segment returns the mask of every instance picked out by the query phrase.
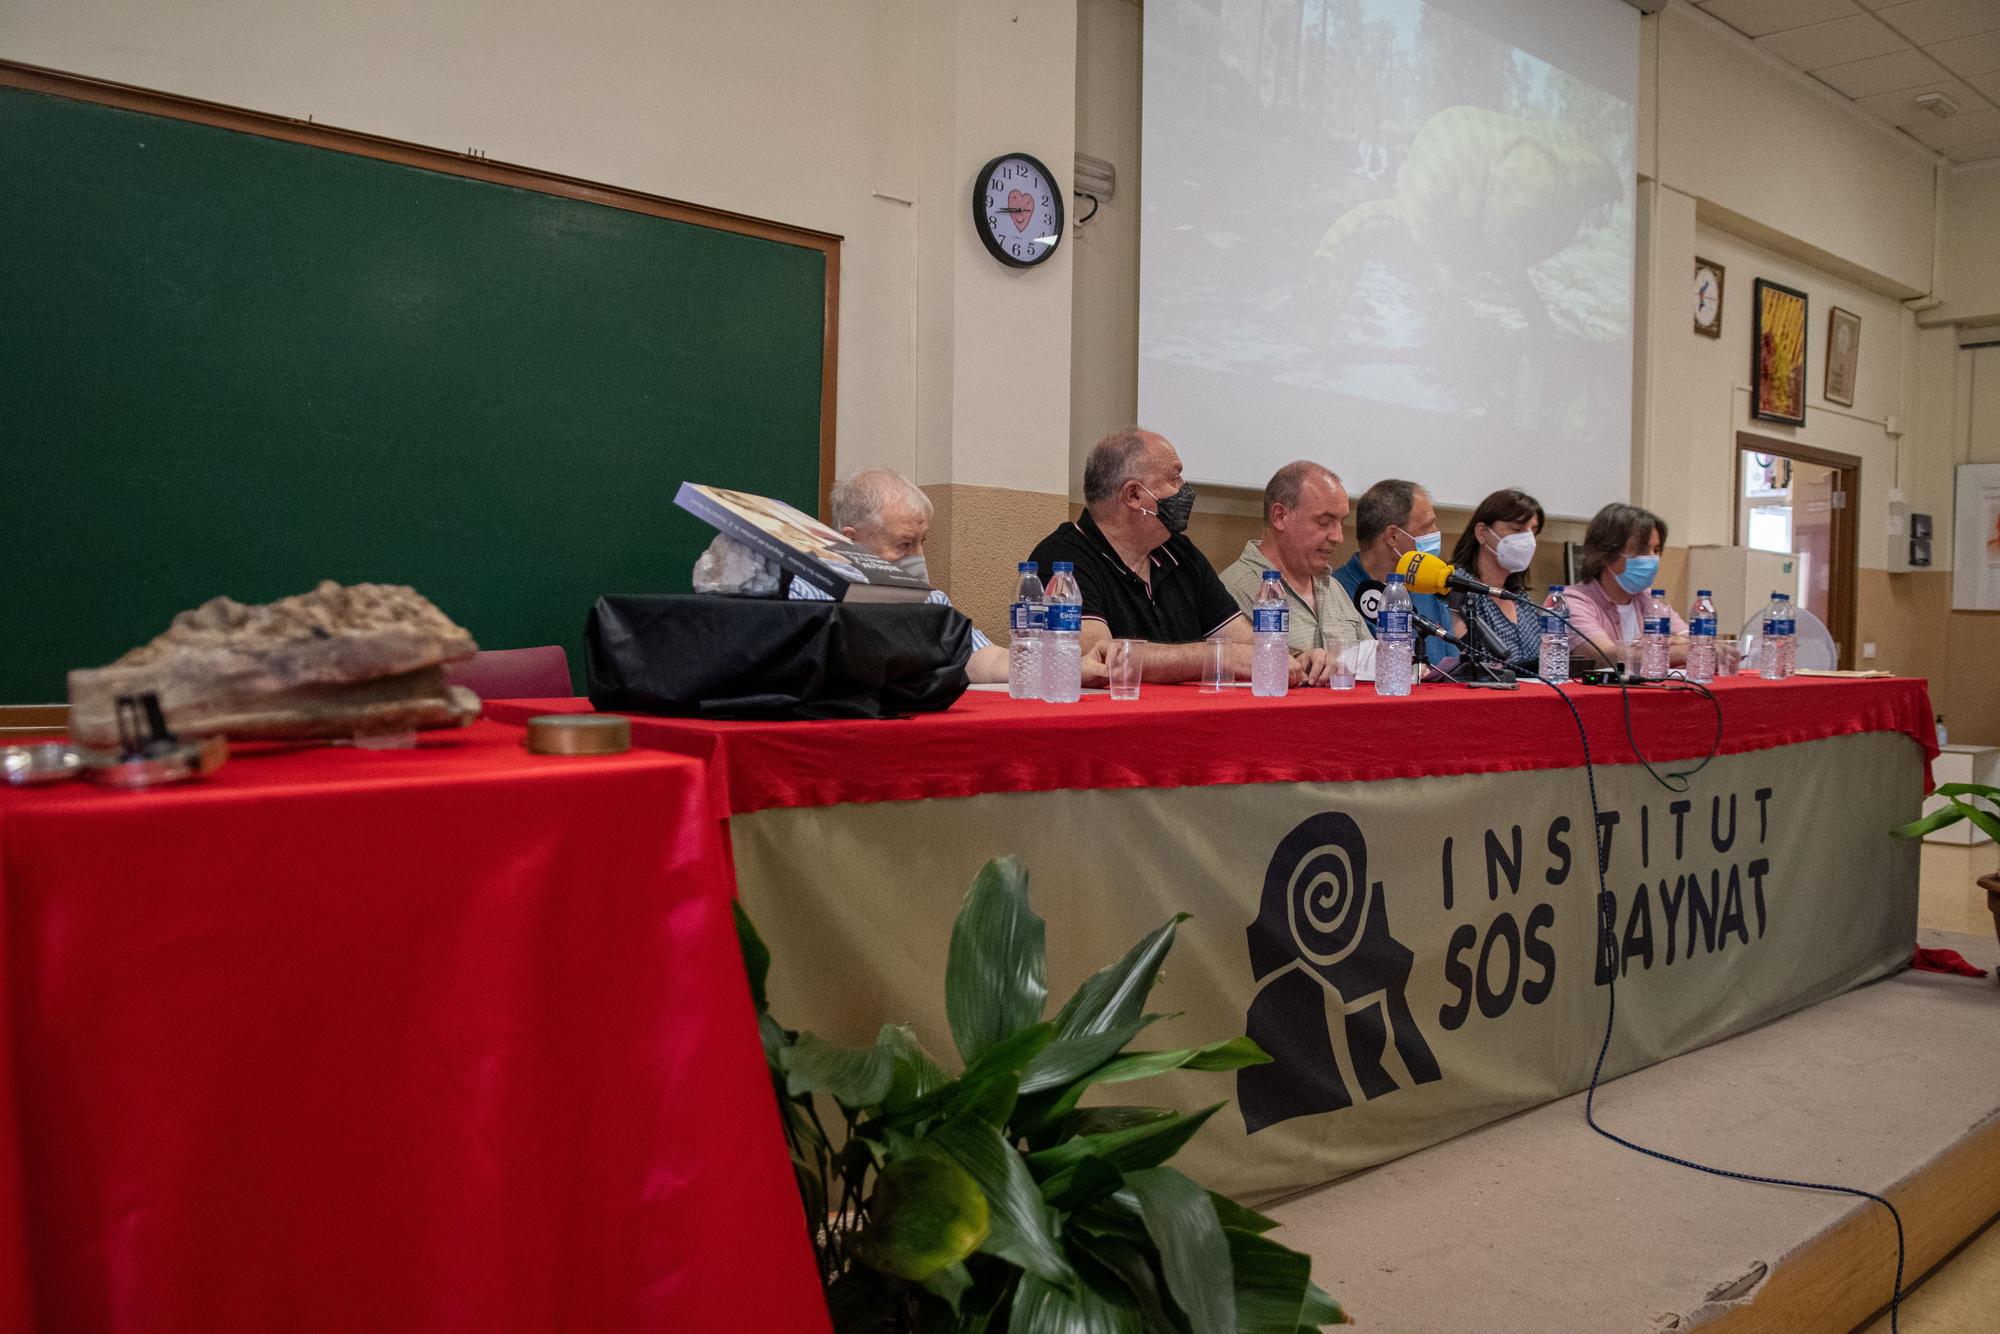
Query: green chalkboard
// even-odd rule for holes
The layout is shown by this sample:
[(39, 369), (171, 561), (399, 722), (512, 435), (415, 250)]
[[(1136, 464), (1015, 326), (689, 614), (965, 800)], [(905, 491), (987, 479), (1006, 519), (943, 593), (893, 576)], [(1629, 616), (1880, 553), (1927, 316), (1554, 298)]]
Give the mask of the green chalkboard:
[(305, 143), (14, 87), (0, 87), (0, 703), (61, 701), (66, 669), (99, 665), (164, 629), (174, 614), (219, 594), (254, 603), (309, 589), (322, 579), (412, 584), (491, 648), (562, 643), (580, 673), (582, 622), (599, 594), (682, 591), (710, 531), (670, 503), (689, 477), (819, 507), (830, 251)]

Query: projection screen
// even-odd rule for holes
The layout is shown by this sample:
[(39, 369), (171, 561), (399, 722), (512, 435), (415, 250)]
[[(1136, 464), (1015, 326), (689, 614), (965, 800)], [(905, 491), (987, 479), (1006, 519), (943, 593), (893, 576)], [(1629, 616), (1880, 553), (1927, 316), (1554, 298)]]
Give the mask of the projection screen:
[(1320, 459), (1359, 489), (1388, 475), (1423, 482), (1442, 505), (1471, 506), (1494, 488), (1522, 486), (1554, 515), (1585, 516), (1629, 491), (1638, 12), (1620, 0), (1148, 0), (1144, 17), (1139, 420), (1175, 441), (1192, 480), (1255, 488), (1293, 457)]

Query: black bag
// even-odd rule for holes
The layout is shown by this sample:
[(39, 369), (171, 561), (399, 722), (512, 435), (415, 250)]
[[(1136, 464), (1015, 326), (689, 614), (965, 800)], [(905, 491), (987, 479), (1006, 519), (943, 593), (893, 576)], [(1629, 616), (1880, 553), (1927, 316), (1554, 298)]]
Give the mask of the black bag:
[(586, 627), (589, 698), (598, 710), (722, 718), (834, 718), (885, 717), (946, 709), (966, 690), (972, 624), (951, 606), (931, 602), (850, 603), (698, 595), (602, 597), (591, 610)]

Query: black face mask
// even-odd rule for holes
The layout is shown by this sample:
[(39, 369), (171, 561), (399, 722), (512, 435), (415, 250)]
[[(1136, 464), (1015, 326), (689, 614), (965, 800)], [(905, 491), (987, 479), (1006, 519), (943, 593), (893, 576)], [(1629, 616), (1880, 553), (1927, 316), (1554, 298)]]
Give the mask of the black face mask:
[(1195, 488), (1189, 483), (1185, 483), (1174, 494), (1164, 499), (1158, 498), (1146, 487), (1147, 494), (1156, 501), (1156, 516), (1170, 534), (1180, 534), (1186, 530), (1196, 498)]

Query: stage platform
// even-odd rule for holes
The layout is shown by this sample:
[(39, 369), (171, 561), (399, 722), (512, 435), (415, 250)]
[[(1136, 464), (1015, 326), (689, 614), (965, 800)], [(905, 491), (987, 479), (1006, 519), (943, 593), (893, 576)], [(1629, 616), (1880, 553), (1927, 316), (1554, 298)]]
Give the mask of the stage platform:
[[(1663, 1331), (1851, 1331), (1889, 1303), (1895, 1264), (1894, 1228), (1886, 1211), (1866, 1199), (1729, 1181), (1646, 1158), (1596, 1135), (1585, 1123), (1581, 1093), (1269, 1207), (1285, 1242), (1314, 1256), (1316, 1276), (1369, 1331), (1479, 1331), (1483, 1334), (1659, 1334)], [(1650, 1147), (1738, 1171), (1855, 1186), (1889, 1196), (1903, 1213), (1909, 1248), (1906, 1288), (2000, 1211), (2000, 984), (1905, 971), (1752, 1031), (1601, 1086), (1596, 1103), (1599, 1124)], [(1995, 937), (1922, 931), (1923, 944), (1956, 949), (1981, 967), (2000, 964)]]

